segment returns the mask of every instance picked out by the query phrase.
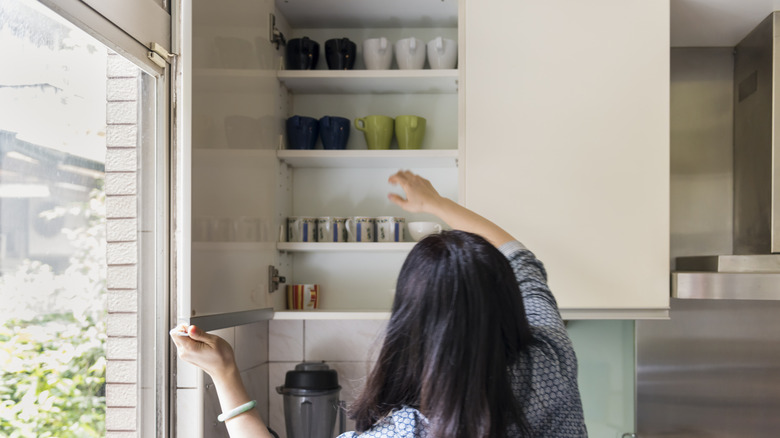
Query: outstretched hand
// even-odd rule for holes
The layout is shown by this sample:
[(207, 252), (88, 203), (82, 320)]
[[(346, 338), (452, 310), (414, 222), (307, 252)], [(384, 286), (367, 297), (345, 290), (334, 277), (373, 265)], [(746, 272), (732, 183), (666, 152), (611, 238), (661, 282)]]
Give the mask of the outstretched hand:
[(409, 171), (399, 171), (389, 177), (388, 182), (394, 185), (400, 185), (406, 195), (406, 199), (394, 193), (389, 193), (387, 198), (405, 210), (411, 212), (420, 212), (433, 213), (437, 204), (441, 202), (442, 197), (428, 180), (417, 175)]
[[(228, 373), (234, 370), (236, 366), (232, 347), (223, 339), (218, 336), (206, 333), (194, 325), (188, 327), (183, 325), (171, 330), (170, 335), (177, 348), (179, 358), (200, 368), (210, 375), (215, 380), (223, 377)], [(188, 336), (180, 335), (176, 333), (186, 332)]]
[(407, 211), (415, 213), (419, 212), (433, 214), (446, 223), (453, 229), (479, 234), (498, 247), (514, 239), (509, 233), (487, 219), (447, 198), (441, 196), (428, 180), (409, 171), (400, 171), (389, 177), (388, 182), (394, 185), (400, 185), (406, 195), (406, 199), (394, 193), (388, 194), (388, 199)]

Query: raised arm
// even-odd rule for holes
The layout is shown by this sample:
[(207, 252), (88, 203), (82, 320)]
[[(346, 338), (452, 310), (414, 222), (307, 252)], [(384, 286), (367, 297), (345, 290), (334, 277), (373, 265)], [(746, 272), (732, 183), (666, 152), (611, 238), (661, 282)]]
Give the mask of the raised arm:
[(400, 171), (390, 177), (388, 181), (392, 184), (400, 186), (406, 194), (406, 198), (392, 193), (387, 196), (390, 200), (409, 212), (421, 212), (433, 214), (445, 222), (452, 228), (477, 234), (483, 237), (498, 248), (505, 243), (515, 240), (510, 234), (492, 222), (474, 212), (439, 194), (429, 181), (409, 171)]

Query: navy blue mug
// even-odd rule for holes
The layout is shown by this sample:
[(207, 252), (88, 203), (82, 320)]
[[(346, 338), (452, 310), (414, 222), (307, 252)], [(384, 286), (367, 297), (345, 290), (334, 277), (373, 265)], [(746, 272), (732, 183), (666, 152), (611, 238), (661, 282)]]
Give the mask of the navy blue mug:
[(335, 39), (330, 39), (325, 42), (325, 54), (327, 65), (330, 70), (352, 70), (355, 64), (356, 52), (356, 44), (347, 38), (333, 38)]
[(286, 45), (285, 54), (286, 52), (286, 68), (289, 70), (312, 70), (316, 69), (319, 57), (320, 48), (318, 43), (306, 37), (289, 40)]
[(287, 119), (286, 126), (288, 145), (288, 149), (313, 149), (317, 140), (319, 132), (319, 124), (317, 119), (310, 117), (296, 115)]
[(331, 150), (340, 149), (345, 149), (349, 138), (351, 121), (343, 117), (325, 116), (319, 120), (319, 126), (320, 136), (323, 144), (323, 148)]

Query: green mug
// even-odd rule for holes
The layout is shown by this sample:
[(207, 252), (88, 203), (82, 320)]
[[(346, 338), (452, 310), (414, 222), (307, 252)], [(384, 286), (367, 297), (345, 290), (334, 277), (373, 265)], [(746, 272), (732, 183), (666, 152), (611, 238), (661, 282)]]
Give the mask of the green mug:
[(381, 115), (372, 115), (355, 119), (355, 128), (363, 132), (367, 143), (368, 149), (389, 149), (392, 140), (394, 123), (393, 118)]
[(403, 115), (395, 117), (395, 134), (398, 141), (399, 149), (421, 149), (426, 128), (426, 119), (422, 117), (411, 115)]

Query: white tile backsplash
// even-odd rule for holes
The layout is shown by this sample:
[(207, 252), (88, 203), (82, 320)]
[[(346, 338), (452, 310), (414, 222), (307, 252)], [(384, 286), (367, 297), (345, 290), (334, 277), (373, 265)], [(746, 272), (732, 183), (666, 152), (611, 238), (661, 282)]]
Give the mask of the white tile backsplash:
[(375, 361), (380, 348), (387, 321), (379, 320), (310, 320), (304, 322), (304, 356), (307, 361), (350, 361), (371, 362)]
[(301, 362), (304, 358), (304, 349), (303, 344), (304, 340), (303, 333), (304, 321), (282, 321), (269, 321), (269, 360), (279, 362)]
[(204, 386), (204, 405), (203, 434), (204, 438), (230, 438), (227, 429), (224, 423), (217, 420), (218, 415), (222, 413), (221, 407), (215, 386), (210, 382), (206, 382)]
[(176, 433), (177, 437), (197, 437), (201, 435), (201, 424), (199, 420), (203, 418), (203, 400), (199, 389), (178, 389), (176, 393)]
[(269, 321), (263, 321), (235, 327), (235, 357), (239, 370), (243, 371), (268, 362), (269, 328)]

